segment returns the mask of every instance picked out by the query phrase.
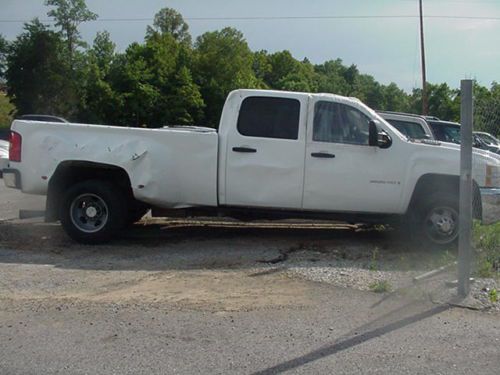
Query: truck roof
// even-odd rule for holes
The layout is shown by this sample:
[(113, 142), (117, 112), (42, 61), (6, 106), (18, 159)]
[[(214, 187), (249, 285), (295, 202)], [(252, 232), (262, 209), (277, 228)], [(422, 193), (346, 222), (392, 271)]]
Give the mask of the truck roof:
[(359, 103), (363, 102), (357, 98), (353, 97), (348, 97), (340, 95), (329, 93), (313, 93), (301, 92), (278, 90), (252, 89), (239, 89), (233, 91), (233, 93), (248, 94), (255, 95), (261, 93), (261, 94), (276, 95), (306, 96), (310, 97), (308, 96), (321, 97), (340, 98), (354, 102)]
[(407, 116), (417, 118), (421, 118), (425, 120), (441, 121), (438, 117), (434, 116), (429, 116), (416, 114), (410, 113), (406, 113), (394, 111), (377, 110), (376, 112), (378, 113), (396, 115)]

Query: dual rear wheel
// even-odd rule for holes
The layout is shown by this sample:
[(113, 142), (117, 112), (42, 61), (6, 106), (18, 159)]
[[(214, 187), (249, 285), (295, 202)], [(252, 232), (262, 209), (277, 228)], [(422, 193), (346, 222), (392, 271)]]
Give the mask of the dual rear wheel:
[(102, 180), (87, 180), (75, 184), (66, 191), (60, 204), (60, 211), (59, 216), (63, 227), (68, 235), (78, 242), (92, 244), (105, 242), (113, 238), (124, 227), (140, 219), (147, 210), (144, 206), (140, 206), (130, 198), (126, 191), (108, 181)]

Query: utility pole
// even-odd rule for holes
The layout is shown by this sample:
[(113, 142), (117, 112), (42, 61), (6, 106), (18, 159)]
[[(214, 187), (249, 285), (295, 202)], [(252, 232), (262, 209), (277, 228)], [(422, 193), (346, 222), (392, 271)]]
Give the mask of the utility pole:
[(428, 115), (428, 104), (427, 89), (426, 74), (425, 53), (424, 34), (423, 11), (423, 0), (419, 0), (420, 20), (420, 30), (421, 50), (422, 72), (422, 115)]
[(472, 172), (472, 146), (473, 124), (473, 80), (461, 80), (461, 165), (460, 188), (459, 217), (459, 246), (458, 269), (458, 293), (460, 297), (466, 297), (470, 290), (471, 250), (472, 224), (472, 197), (473, 193)]

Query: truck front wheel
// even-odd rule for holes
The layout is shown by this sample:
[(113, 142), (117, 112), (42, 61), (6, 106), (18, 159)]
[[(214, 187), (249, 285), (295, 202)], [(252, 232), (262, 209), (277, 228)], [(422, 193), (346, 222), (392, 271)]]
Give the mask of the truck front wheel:
[(415, 223), (416, 235), (414, 239), (431, 247), (445, 248), (456, 245), (458, 241), (459, 229), (459, 220), (458, 197), (453, 194), (434, 193), (426, 199), (416, 213), (416, 218), (417, 222)]
[(60, 217), (61, 223), (64, 229), (69, 236), (78, 242), (92, 244), (105, 242), (111, 239), (121, 229), (125, 226), (127, 215), (127, 207), (125, 195), (120, 188), (107, 181), (95, 180), (86, 180), (78, 183), (74, 185), (66, 192), (61, 203), (60, 210)]

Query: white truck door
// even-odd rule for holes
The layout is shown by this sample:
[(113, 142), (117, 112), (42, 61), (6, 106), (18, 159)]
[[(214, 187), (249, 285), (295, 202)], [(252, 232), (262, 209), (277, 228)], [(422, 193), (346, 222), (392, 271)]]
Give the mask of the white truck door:
[(225, 177), (226, 197), (225, 204), (233, 206), (267, 207), (300, 209), (302, 205), (305, 142), (308, 96), (297, 94), (282, 94), (278, 97), (263, 93), (258, 96), (248, 96), (242, 99), (236, 126), (228, 133), (226, 155), (226, 173)]
[(404, 175), (404, 161), (398, 160), (394, 147), (383, 149), (369, 145), (369, 123), (371, 119), (359, 109), (346, 103), (320, 99), (311, 104), (306, 150), (304, 196), (304, 210), (315, 210), (358, 212), (397, 213), (401, 210), (400, 206)]

